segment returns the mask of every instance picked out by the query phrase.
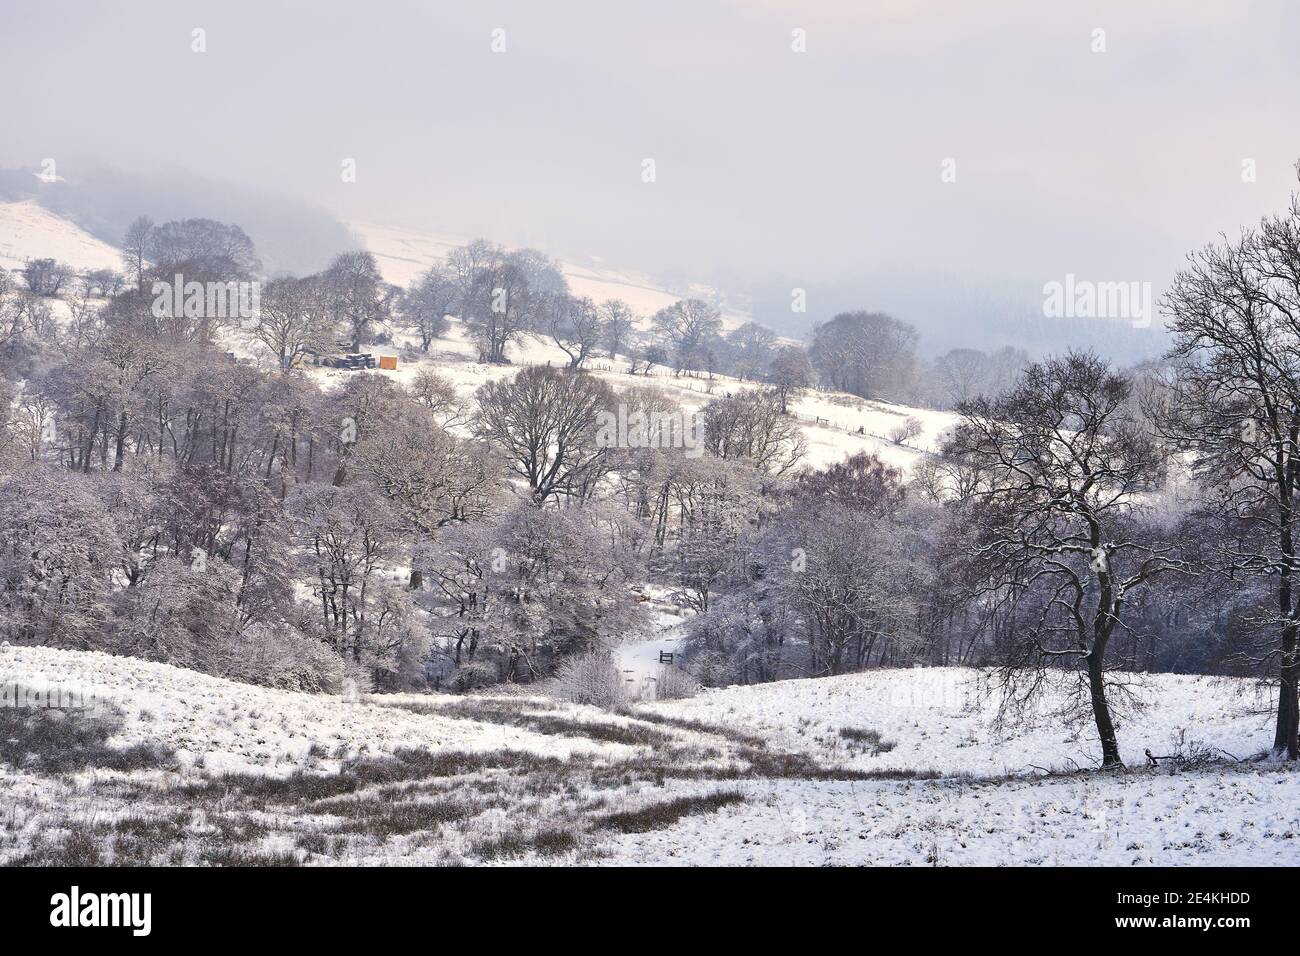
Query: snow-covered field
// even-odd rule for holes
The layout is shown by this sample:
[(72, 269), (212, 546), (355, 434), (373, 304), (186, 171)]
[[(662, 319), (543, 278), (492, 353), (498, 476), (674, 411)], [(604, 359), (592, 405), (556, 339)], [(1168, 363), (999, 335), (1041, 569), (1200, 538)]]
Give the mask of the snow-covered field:
[[(110, 747), (163, 743), (171, 752), (153, 765), (123, 770), (94, 766), (49, 773), (30, 761), (0, 767), (0, 862), (383, 863), (510, 862), (636, 864), (1293, 864), (1300, 862), (1300, 776), (1279, 764), (1249, 760), (1145, 768), (1144, 748), (1163, 756), (1217, 747), (1239, 758), (1254, 757), (1270, 745), (1265, 701), (1245, 682), (1152, 674), (1143, 683), (1146, 710), (1124, 717), (1119, 732), (1131, 769), (1122, 773), (1045, 773), (1094, 762), (1090, 728), (1072, 731), (1045, 717), (1033, 726), (998, 735), (976, 672), (948, 668), (899, 670), (706, 691), (691, 699), (640, 704), (618, 714), (538, 696), (390, 695), (351, 700), (256, 688), (164, 665), (87, 652), (7, 647), (0, 649), (0, 685), (99, 693), (118, 715)], [(628, 649), (632, 662), (669, 640)]]
[(608, 848), (609, 859), (628, 865), (716, 865), (821, 866), (826, 865), (1067, 866), (1295, 866), (1300, 860), (1300, 814), (1296, 810), (1300, 779), (1294, 771), (1269, 772), (1199, 772), (1039, 779), (1007, 782), (930, 781), (889, 783), (814, 781), (757, 783), (742, 788), (747, 799), (708, 816), (689, 816), (670, 829), (618, 836)]
[(0, 651), (0, 684), (12, 683), (36, 690), (74, 690), (123, 712), (124, 722), (117, 739), (124, 745), (160, 740), (175, 749), (182, 769), (198, 764), (209, 773), (243, 772), (281, 775), (320, 764), (307, 753), (313, 745), (333, 753), (386, 755), (403, 746), (436, 749), (523, 749), (543, 755), (567, 756), (573, 751), (609, 752), (611, 746), (583, 740), (560, 740), (496, 725), (408, 712), (353, 699), (281, 691), (238, 683), (168, 665), (101, 653), (6, 647)]
[[(918, 668), (881, 670), (810, 680), (790, 680), (715, 690), (689, 700), (655, 704), (647, 709), (757, 733), (785, 747), (859, 770), (931, 769), (951, 774), (1000, 775), (1100, 764), (1100, 752), (1091, 723), (1065, 729), (1052, 713), (1055, 699), (1044, 700), (1033, 723), (1003, 734), (996, 731), (997, 699), (983, 673), (963, 668)], [(1160, 757), (1196, 745), (1220, 749), (1240, 758), (1266, 750), (1272, 744), (1272, 703), (1266, 692), (1245, 681), (1212, 677), (1173, 675), (1133, 675), (1138, 682), (1130, 687), (1138, 706), (1121, 710), (1116, 722), (1123, 755), (1130, 766), (1143, 766), (1145, 749)], [(845, 728), (873, 730), (892, 746), (879, 754), (841, 735)]]

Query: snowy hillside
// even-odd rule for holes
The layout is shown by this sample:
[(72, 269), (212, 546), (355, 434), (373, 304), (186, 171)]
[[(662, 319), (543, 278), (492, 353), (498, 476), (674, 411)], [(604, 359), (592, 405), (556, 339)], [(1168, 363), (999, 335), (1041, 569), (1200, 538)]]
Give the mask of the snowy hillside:
[[(825, 467), (858, 452), (869, 452), (906, 473), (922, 456), (938, 448), (942, 434), (956, 421), (952, 413), (861, 399), (844, 393), (809, 390), (791, 402), (791, 412), (796, 416), (809, 448), (804, 462), (812, 467)], [(486, 381), (514, 375), (520, 367), (530, 365), (564, 366), (568, 357), (547, 338), (528, 335), (506, 351), (513, 365), (505, 366), (476, 361), (477, 351), (460, 322), (452, 319), (447, 337), (437, 340), (427, 356), (414, 349), (414, 337), (399, 332), (393, 336), (395, 345), (408, 345), (396, 371), (376, 370), (380, 374), (405, 382), (412, 381), (422, 367), (433, 369), (451, 380), (466, 400)], [(628, 375), (626, 363), (599, 356), (583, 366), (618, 389), (660, 388), (672, 395), (688, 413), (698, 411), (714, 398), (760, 386), (728, 376), (675, 375), (670, 369), (657, 367), (648, 374)], [(312, 367), (310, 372), (325, 389), (340, 387), (352, 372)], [(900, 445), (889, 438), (891, 431), (911, 417), (920, 422), (921, 432)], [(396, 354), (397, 348), (378, 348), (378, 354)]]
[(34, 200), (0, 203), (0, 267), (19, 270), (30, 259), (51, 258), (80, 270), (107, 268), (120, 270), (122, 262), (119, 250), (92, 236), (70, 221), (50, 212)]
[(62, 728), (57, 768), (41, 765), (52, 755), (13, 708), (3, 710), (6, 765), (0, 765), (0, 797), (9, 809), (0, 832), (0, 864), (39, 855), (59, 861), (323, 864), (477, 862), (1023, 864), (1299, 863), (1300, 780), (1271, 763), (1221, 762), (1146, 770), (1141, 750), (1192, 755), (1209, 745), (1243, 758), (1267, 747), (1270, 739), (1252, 687), (1240, 682), (1152, 675), (1142, 691), (1153, 707), (1120, 726), (1132, 767), (1126, 774), (1045, 774), (1092, 758), (1090, 735), (1073, 736), (1046, 725), (997, 738), (973, 671), (914, 669), (725, 689), (616, 714), (542, 697), (401, 695), (352, 700), (255, 688), (165, 665), (94, 653), (6, 646), (0, 650), (0, 685), (96, 694), (108, 702), (97, 718), (115, 721), (106, 748), (75, 765), (67, 741), (86, 716), (77, 711), (38, 713)]
[[(1064, 730), (1049, 698), (1040, 709), (1042, 716), (1034, 725), (1001, 734), (995, 730), (996, 702), (978, 672), (959, 667), (880, 670), (809, 680), (792, 680), (715, 690), (685, 701), (647, 705), (649, 709), (755, 732), (786, 747), (862, 770), (897, 770), (942, 768), (945, 773), (998, 774), (1099, 763), (1095, 731), (1088, 725)], [(1160, 674), (1141, 676), (1134, 689), (1143, 706), (1133, 707), (1120, 722), (1118, 731), (1127, 762), (1134, 767), (1145, 764), (1144, 750), (1163, 756), (1195, 743), (1245, 757), (1271, 747), (1270, 699), (1252, 684), (1225, 678)], [(840, 732), (857, 727), (869, 728), (891, 745), (879, 751)]]
[(37, 648), (6, 648), (0, 651), (0, 684), (16, 684), (35, 690), (75, 687), (84, 695), (123, 711), (126, 719), (118, 737), (124, 745), (158, 740), (175, 749), (183, 767), (200, 760), (209, 772), (247, 772), (283, 775), (308, 765), (312, 744), (333, 752), (388, 754), (401, 747), (417, 746), (432, 749), (521, 749), (542, 755), (567, 756), (571, 751), (610, 752), (619, 748), (590, 742), (564, 742), (528, 732), (466, 720), (416, 714), (353, 700), (274, 690), (212, 677), (182, 668), (113, 655)]
[[(808, 444), (807, 465), (823, 468), (860, 451), (874, 452), (884, 461), (907, 472), (927, 451), (933, 451), (955, 418), (949, 413), (862, 399), (842, 393), (812, 391), (791, 404)], [(27, 259), (47, 257), (81, 268), (121, 268), (120, 252), (34, 202), (0, 203), (0, 266), (19, 269)], [(397, 228), (351, 223), (351, 227), (375, 256), (387, 280), (404, 285), (461, 241)], [(455, 320), (447, 337), (436, 341), (429, 356), (418, 355), (409, 348), (397, 371), (378, 372), (407, 382), (423, 367), (431, 367), (448, 376), (467, 399), (482, 382), (514, 373), (517, 368), (476, 362), (477, 350)], [(601, 357), (589, 361), (589, 368), (617, 388), (661, 387), (671, 393), (687, 411), (698, 411), (713, 398), (757, 386), (728, 376), (679, 376), (660, 366), (647, 375), (626, 375), (626, 364)], [(565, 264), (565, 273), (575, 294), (601, 299), (620, 297), (645, 317), (677, 297), (638, 278), (595, 266)], [(564, 365), (568, 357), (545, 336), (526, 336), (506, 353), (515, 365)], [(921, 432), (902, 445), (891, 441), (890, 432), (911, 417), (921, 422)], [(351, 373), (315, 367), (311, 372), (326, 388), (339, 386)], [(222, 346), (252, 361), (260, 358), (246, 341), (227, 334)], [(415, 346), (415, 337), (394, 329), (394, 346)], [(749, 317), (738, 313), (724, 314), (724, 321), (733, 328)], [(397, 348), (378, 348), (378, 353), (393, 354)]]
[[(439, 236), (408, 229), (350, 221), (349, 227), (376, 259), (386, 281), (405, 286), (454, 248), (465, 243), (467, 239)], [(598, 302), (608, 299), (622, 299), (641, 317), (646, 318), (683, 297), (659, 287), (646, 277), (610, 269), (594, 256), (585, 264), (562, 262), (562, 270), (574, 295), (590, 298)], [(724, 329), (735, 328), (751, 318), (748, 314), (734, 310), (722, 309)]]

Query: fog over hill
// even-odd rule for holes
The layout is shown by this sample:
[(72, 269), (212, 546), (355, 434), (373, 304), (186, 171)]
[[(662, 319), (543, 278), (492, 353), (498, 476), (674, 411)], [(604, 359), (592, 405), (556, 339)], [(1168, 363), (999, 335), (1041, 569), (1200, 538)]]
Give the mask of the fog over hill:
[[(987, 348), (1011, 344), (1037, 356), (1069, 346), (1088, 347), (1124, 363), (1159, 357), (1168, 346), (1159, 316), (1146, 323), (1127, 319), (1045, 317), (1041, 289), (1029, 281), (996, 281), (934, 271), (922, 263), (904, 267), (869, 266), (852, 275), (808, 279), (774, 272), (752, 281), (731, 273), (713, 276), (718, 285), (708, 286), (679, 270), (653, 275), (633, 263), (616, 270), (594, 253), (569, 264), (570, 278), (597, 299), (611, 294), (627, 299), (646, 316), (677, 298), (705, 291), (721, 304), (733, 327), (749, 316), (793, 338), (805, 338), (815, 325), (838, 313), (865, 307), (898, 315), (919, 330), (918, 353), (931, 358), (953, 348)], [(403, 285), (449, 249), (470, 239), (341, 219), (319, 205), (223, 181), (204, 178), (178, 166), (148, 174), (127, 172), (89, 157), (61, 166), (58, 180), (49, 183), (24, 168), (0, 170), (0, 201), (33, 200), (109, 244), (118, 244), (132, 219), (144, 213), (159, 221), (192, 217), (211, 218), (240, 224), (254, 239), (268, 274), (319, 272), (339, 251), (362, 248), (391, 250), (395, 244), (410, 244), (409, 256), (386, 259), (386, 278)], [(796, 295), (804, 300), (802, 310), (791, 306)]]
[[(1289, 63), (1300, 9), (1284, 2), (1048, 5), (1014, 0), (989, 13), (964, 3), (827, 3), (795, 10), (778, 3), (672, 2), (631, 10), (585, 0), (557, 5), (384, 3), (361, 17), (337, 0), (300, 8), (214, 3), (113, 2), (84, 4), (8, 2), (0, 49), (4, 70), (43, 95), (9, 98), (0, 166), (33, 170), (54, 157), (69, 192), (92, 187), (75, 157), (92, 152), (123, 173), (93, 175), (97, 202), (51, 198), (102, 237), (139, 211), (160, 219), (199, 214), (241, 223), (274, 267), (309, 272), (344, 241), (336, 221), (286, 203), (294, 196), (339, 217), (540, 248), (569, 262), (599, 256), (613, 268), (642, 271), (673, 290), (700, 281), (790, 335), (847, 308), (892, 310), (921, 329), (926, 353), (970, 343), (977, 323), (981, 348), (1023, 345), (1034, 353), (1090, 344), (1128, 361), (1162, 350), (1155, 332), (1041, 317), (1042, 286), (1072, 274), (1091, 281), (1149, 282), (1158, 296), (1190, 250), (1282, 206), (1294, 182), (1294, 123), (1300, 100)], [(794, 286), (808, 290), (808, 312), (788, 308)], [(155, 188), (149, 204), (130, 200), (141, 180)], [(91, 88), (105, 109), (76, 108)], [(313, 226), (302, 230), (277, 231), (290, 218)]]
[(89, 156), (55, 166), (57, 179), (48, 182), (33, 174), (40, 171), (19, 168), (0, 170), (0, 200), (34, 199), (49, 210), (69, 218), (96, 237), (111, 244), (119, 245), (132, 219), (145, 214), (158, 221), (191, 218), (208, 218), (240, 224), (254, 240), (268, 272), (309, 273), (323, 268), (336, 253), (360, 245), (343, 224), (327, 211), (310, 203), (222, 180), (200, 176), (180, 166), (151, 170), (125, 171)]

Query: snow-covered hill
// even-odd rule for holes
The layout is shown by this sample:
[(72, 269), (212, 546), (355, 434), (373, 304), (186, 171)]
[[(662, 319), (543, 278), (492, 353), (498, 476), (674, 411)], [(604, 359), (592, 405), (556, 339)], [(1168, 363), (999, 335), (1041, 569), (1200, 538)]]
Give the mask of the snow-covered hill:
[[(1214, 746), (1242, 758), (1269, 746), (1268, 721), (1251, 684), (1237, 681), (1150, 675), (1142, 685), (1147, 711), (1124, 719), (1119, 729), (1131, 770), (1105, 774), (1044, 773), (1091, 761), (1090, 729), (1068, 730), (1046, 715), (1036, 727), (995, 734), (989, 704), (976, 694), (978, 672), (953, 669), (896, 670), (705, 692), (693, 699), (636, 706), (624, 715), (531, 696), (390, 695), (354, 700), (256, 688), (159, 664), (88, 652), (0, 647), (0, 680), (11, 706), (20, 687), (101, 694), (118, 721), (104, 751), (88, 751), (80, 765), (43, 769), (39, 755), (49, 746), (17, 708), (0, 709), (0, 863), (301, 863), (597, 862), (662, 864), (1300, 864), (1300, 775), (1280, 763), (1220, 760), (1148, 769), (1141, 751), (1192, 756)], [(59, 730), (63, 758), (84, 714), (70, 710), (44, 719)], [(165, 751), (117, 760), (137, 744), (163, 745)]]
[(125, 747), (139, 742), (161, 742), (176, 750), (184, 767), (200, 760), (207, 771), (262, 773), (281, 776), (314, 763), (308, 753), (313, 745), (328, 752), (388, 754), (401, 747), (480, 750), (519, 749), (550, 756), (568, 756), (572, 751), (610, 752), (611, 745), (561, 740), (502, 726), (408, 712), (351, 699), (256, 687), (165, 664), (109, 654), (51, 649), (0, 647), (0, 685), (13, 684), (36, 690), (73, 690), (101, 705), (122, 710), (125, 719), (118, 739)]
[[(807, 465), (823, 468), (859, 451), (873, 452), (892, 466), (908, 471), (926, 452), (934, 450), (955, 418), (949, 413), (860, 399), (840, 392), (807, 392), (792, 405), (808, 444)], [(30, 258), (51, 257), (79, 268), (121, 268), (120, 252), (32, 201), (0, 204), (0, 265), (17, 269)], [(466, 398), (486, 380), (514, 374), (519, 365), (565, 365), (568, 357), (544, 336), (526, 336), (507, 351), (515, 367), (477, 363), (477, 351), (457, 321), (446, 338), (437, 341), (429, 356), (417, 356), (409, 348), (396, 371), (379, 372), (406, 382), (423, 367), (433, 368), (452, 379)], [(392, 227), (351, 223), (352, 230), (376, 256), (387, 280), (405, 285), (460, 241)], [(625, 362), (599, 358), (590, 361), (591, 370), (619, 389), (657, 386), (673, 394), (687, 411), (697, 411), (714, 398), (757, 386), (728, 376), (675, 375), (670, 369), (658, 368), (648, 375), (627, 375)], [(565, 264), (566, 275), (575, 293), (598, 299), (621, 297), (645, 317), (677, 298), (642, 278), (591, 265)], [(910, 417), (921, 423), (921, 432), (900, 445), (890, 440), (892, 431)], [(319, 368), (311, 372), (325, 388), (337, 387), (352, 373)], [(222, 346), (256, 361), (260, 355), (244, 340), (228, 335)], [(414, 337), (395, 329), (394, 348), (376, 349), (385, 355), (414, 344)], [(734, 312), (723, 316), (731, 326), (738, 325), (748, 317)]]
[[(914, 770), (939, 767), (948, 775), (962, 772), (981, 775), (1028, 772), (1032, 769), (1099, 765), (1101, 756), (1094, 729), (1088, 722), (1066, 730), (1054, 713), (1059, 700), (1046, 698), (1034, 723), (1001, 734), (995, 730), (996, 700), (977, 670), (942, 667), (880, 670), (816, 679), (799, 679), (716, 690), (685, 701), (648, 705), (649, 709), (751, 731), (788, 747), (864, 770)], [(1252, 683), (1224, 678), (1160, 674), (1135, 676), (1131, 689), (1140, 704), (1122, 712), (1116, 723), (1124, 757), (1134, 767), (1145, 765), (1144, 750), (1163, 756), (1197, 744), (1245, 757), (1267, 750), (1272, 742), (1271, 704), (1268, 694)], [(862, 727), (878, 734), (890, 747), (881, 751), (841, 733)]]
[(119, 250), (89, 234), (69, 220), (50, 212), (33, 200), (19, 202), (0, 203), (0, 267), (19, 270), (30, 259), (51, 258), (80, 270), (107, 268), (120, 269), (123, 264)]
[[(347, 224), (353, 233), (375, 257), (386, 281), (405, 286), (456, 247), (465, 244), (466, 239), (435, 235), (414, 230), (354, 221)], [(562, 270), (574, 295), (589, 297), (597, 302), (609, 299), (621, 299), (644, 319), (683, 297), (660, 287), (647, 277), (610, 268), (593, 256), (587, 263), (561, 262)], [(753, 317), (742, 311), (723, 308), (723, 328), (735, 328)]]
[[(957, 420), (952, 413), (864, 399), (838, 392), (809, 390), (791, 402), (791, 408), (809, 448), (803, 463), (820, 469), (859, 452), (873, 453), (885, 462), (907, 474), (922, 457), (937, 450), (942, 436)], [(477, 351), (460, 322), (452, 319), (447, 336), (436, 341), (428, 355), (417, 353), (414, 337), (397, 331), (393, 336), (394, 347), (375, 349), (380, 354), (394, 354), (406, 347), (397, 370), (379, 373), (408, 383), (425, 367), (449, 378), (466, 399), (484, 382), (516, 374), (520, 367), (530, 365), (565, 366), (569, 357), (544, 336), (528, 335), (506, 349), (511, 366), (477, 362)], [(647, 374), (628, 375), (626, 362), (602, 356), (590, 360), (583, 366), (618, 390), (658, 387), (673, 396), (687, 412), (699, 412), (710, 400), (761, 386), (726, 375), (676, 374), (669, 368), (657, 367)], [(342, 386), (352, 372), (316, 367), (310, 372), (326, 390)], [(919, 433), (900, 444), (891, 439), (891, 432), (910, 418), (920, 423)]]
[[(73, 690), (125, 715), (118, 741), (124, 745), (150, 740), (166, 743), (192, 760), (202, 758), (208, 772), (239, 771), (279, 776), (310, 765), (313, 744), (333, 752), (388, 754), (401, 747), (489, 750), (509, 748), (562, 757), (578, 751), (613, 758), (623, 754), (623, 745), (566, 739), (487, 724), (464, 716), (435, 716), (432, 711), (474, 698), (438, 694), (368, 695), (350, 698), (257, 687), (170, 665), (104, 653), (6, 645), (0, 648), (0, 686)], [(996, 707), (977, 669), (942, 667), (877, 670), (814, 680), (797, 679), (703, 691), (693, 698), (637, 705), (633, 714), (725, 728), (761, 739), (781, 750), (804, 753), (832, 766), (861, 771), (920, 772), (942, 775), (1034, 775), (1045, 770), (1094, 765), (1098, 755), (1090, 724), (1064, 729), (1049, 697), (1035, 722), (998, 731), (994, 722)], [(1133, 685), (1139, 705), (1119, 712), (1118, 730), (1126, 761), (1134, 768), (1146, 765), (1145, 749), (1161, 756), (1206, 746), (1246, 759), (1269, 749), (1272, 737), (1268, 693), (1249, 680), (1151, 673)], [(593, 708), (566, 704), (563, 711), (573, 719), (628, 720)], [(424, 712), (403, 711), (392, 704), (424, 705)], [(865, 743), (860, 732), (874, 731), (880, 743)]]

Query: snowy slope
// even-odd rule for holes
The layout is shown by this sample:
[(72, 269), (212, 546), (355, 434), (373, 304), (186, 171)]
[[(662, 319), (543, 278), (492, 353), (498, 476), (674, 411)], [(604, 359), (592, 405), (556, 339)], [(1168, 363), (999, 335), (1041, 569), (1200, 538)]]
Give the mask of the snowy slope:
[[(843, 393), (808, 391), (790, 404), (809, 447), (804, 463), (815, 468), (827, 467), (861, 451), (875, 454), (888, 464), (906, 473), (927, 454), (938, 449), (942, 435), (957, 419), (950, 413), (861, 399)], [(430, 368), (451, 380), (465, 400), (484, 382), (516, 374), (520, 366), (537, 365), (565, 366), (569, 358), (545, 336), (526, 335), (506, 350), (512, 366), (478, 363), (476, 350), (460, 321), (452, 319), (447, 336), (434, 342), (428, 355), (417, 353), (413, 336), (396, 331), (393, 346), (372, 349), (376, 354), (393, 355), (408, 346), (395, 371), (378, 372), (403, 383), (411, 381), (421, 368)], [(602, 355), (590, 360), (583, 366), (618, 390), (654, 387), (668, 392), (688, 412), (698, 412), (712, 399), (761, 386), (724, 375), (675, 375), (671, 369), (657, 367), (649, 374), (628, 375), (625, 360), (614, 361)], [(921, 421), (922, 432), (902, 446), (889, 439), (890, 431), (909, 417)], [(325, 389), (340, 388), (352, 372), (313, 367), (310, 372)]]
[[(71, 831), (135, 862), (234, 862), (290, 857), (296, 862), (419, 865), (452, 862), (597, 863), (622, 865), (1152, 865), (1296, 865), (1300, 859), (1300, 774), (1282, 764), (1225, 761), (1193, 769), (1141, 769), (1141, 750), (1212, 743), (1243, 757), (1269, 745), (1268, 719), (1248, 682), (1151, 675), (1143, 691), (1151, 709), (1120, 723), (1121, 742), (1134, 768), (1125, 773), (1046, 775), (1036, 769), (1091, 755), (1087, 729), (1074, 736), (1053, 721), (999, 738), (970, 681), (976, 672), (953, 669), (898, 670), (712, 691), (690, 700), (639, 705), (626, 715), (521, 696), (391, 695), (359, 701), (255, 688), (158, 664), (88, 652), (2, 647), (0, 684), (95, 689), (127, 717), (112, 746), (159, 741), (179, 750), (176, 766), (50, 776), (0, 764), (0, 800), (8, 809), (0, 837), (0, 862), (51, 853)], [(328, 787), (343, 755), (385, 756), (400, 748), (484, 754), (484, 767), (356, 789)], [(719, 795), (729, 802), (620, 831), (606, 817)], [(823, 773), (767, 771), (736, 775), (735, 769), (761, 752), (814, 754)], [(877, 730), (893, 748), (876, 756), (844, 745), (839, 729)], [(492, 763), (489, 755), (510, 752), (556, 758), (547, 764)], [(285, 787), (264, 791), (226, 775), (238, 770)], [(295, 784), (292, 770), (307, 770), (322, 786)], [(612, 736), (646, 733), (668, 735), (611, 743)]]
[[(980, 685), (980, 671), (960, 668), (880, 669), (841, 677), (794, 680), (705, 691), (694, 698), (639, 705), (638, 712), (682, 718), (752, 733), (789, 751), (808, 753), (831, 765), (865, 771), (924, 771), (952, 775), (1034, 775), (1042, 770), (1094, 764), (1098, 755), (1090, 723), (1066, 730), (1046, 705), (1035, 724), (998, 733), (994, 725), (995, 707)], [(495, 748), (508, 747), (563, 754), (570, 752), (550, 739), (502, 727), (396, 710), (373, 703), (445, 703), (460, 699), (449, 695), (381, 695), (360, 700), (255, 687), (169, 665), (109, 654), (31, 647), (0, 647), (0, 682), (35, 688), (76, 688), (122, 709), (127, 717), (123, 743), (153, 739), (208, 757), (208, 766), (285, 770), (301, 763), (311, 743), (384, 753), (401, 746)], [(1142, 767), (1146, 748), (1161, 757), (1197, 745), (1219, 748), (1241, 759), (1267, 750), (1271, 743), (1269, 700), (1251, 682), (1235, 679), (1157, 674), (1144, 675), (1137, 691), (1147, 706), (1117, 719), (1121, 748), (1130, 766)], [(843, 728), (877, 731), (890, 747), (878, 754), (839, 735)], [(671, 639), (653, 645), (673, 649)]]
[[(497, 749), (507, 747), (563, 756), (573, 751), (573, 739), (540, 736), (513, 728), (396, 709), (381, 704), (445, 704), (465, 699), (447, 695), (378, 695), (361, 700), (256, 687), (169, 665), (95, 652), (0, 646), (0, 685), (75, 689), (109, 703), (126, 714), (122, 743), (156, 739), (206, 759), (208, 770), (235, 769), (282, 773), (302, 764), (311, 745), (386, 753), (398, 747)], [(917, 771), (949, 776), (1038, 775), (1041, 771), (1096, 763), (1097, 751), (1089, 723), (1067, 730), (1046, 706), (1034, 725), (996, 732), (993, 701), (982, 692), (979, 671), (960, 668), (881, 669), (831, 678), (793, 680), (704, 691), (694, 698), (638, 705), (633, 712), (662, 715), (750, 733), (788, 751), (808, 753), (827, 765), (865, 771)], [(1268, 699), (1252, 682), (1236, 679), (1156, 674), (1143, 676), (1137, 692), (1147, 706), (1117, 719), (1121, 748), (1130, 766), (1143, 767), (1145, 748), (1162, 757), (1197, 745), (1217, 748), (1243, 759), (1267, 750), (1272, 742)], [(877, 731), (889, 747), (878, 754), (839, 735), (843, 729)], [(611, 716), (589, 708), (571, 707), (572, 717)], [(600, 744), (593, 751), (616, 757), (620, 745)], [(670, 639), (654, 644), (671, 649)]]
[(184, 764), (200, 761), (207, 772), (252, 772), (282, 775), (309, 764), (308, 750), (315, 744), (331, 752), (384, 754), (403, 747), (481, 751), (508, 748), (564, 757), (573, 752), (618, 753), (619, 745), (543, 736), (510, 727), (398, 710), (356, 700), (255, 687), (165, 664), (101, 653), (9, 646), (0, 647), (0, 685), (15, 684), (36, 690), (52, 689), (73, 690), (122, 710), (126, 719), (119, 741), (124, 747), (141, 741), (160, 741), (177, 750)]
[[(998, 733), (995, 728), (996, 702), (977, 671), (961, 668), (882, 669), (821, 679), (798, 679), (707, 691), (690, 700), (644, 705), (651, 710), (754, 731), (781, 744), (858, 770), (940, 770), (945, 773), (998, 774), (1098, 765), (1100, 754), (1091, 722), (1067, 729), (1052, 713), (1060, 698), (1046, 699), (1034, 724)], [(1121, 753), (1130, 766), (1145, 766), (1144, 750), (1163, 757), (1197, 744), (1217, 748), (1242, 759), (1268, 750), (1272, 744), (1271, 703), (1267, 694), (1247, 681), (1212, 677), (1159, 674), (1138, 676), (1132, 688), (1145, 707), (1115, 709)], [(877, 731), (892, 747), (879, 754), (840, 735), (842, 729)]]
[(50, 212), (33, 200), (21, 202), (0, 203), (0, 267), (19, 270), (29, 259), (52, 258), (80, 270), (105, 268), (120, 269), (122, 265), (120, 251), (92, 236), (70, 221)]
[[(405, 287), (455, 247), (465, 244), (466, 239), (431, 234), (413, 230), (353, 221), (348, 223), (349, 228), (375, 257), (386, 281)], [(609, 268), (595, 256), (585, 263), (561, 262), (562, 270), (574, 295), (589, 297), (598, 302), (611, 298), (622, 299), (643, 319), (684, 297), (659, 287), (646, 277)], [(724, 328), (736, 328), (752, 317), (738, 310), (723, 309)]]
[[(806, 463), (821, 468), (860, 451), (872, 452), (906, 472), (928, 451), (933, 451), (954, 417), (948, 413), (864, 400), (834, 392), (808, 392), (792, 405), (809, 446)], [(79, 268), (121, 268), (120, 252), (32, 201), (0, 204), (0, 267), (19, 268), (30, 258), (51, 257)], [(461, 241), (407, 230), (354, 223), (350, 225), (376, 257), (387, 280), (404, 285)], [(381, 373), (406, 382), (422, 367), (435, 368), (453, 380), (466, 399), (485, 381), (516, 373), (516, 368), (477, 363), (477, 352), (460, 323), (453, 320), (448, 337), (436, 341), (429, 355), (400, 362), (398, 371)], [(688, 411), (697, 411), (714, 398), (757, 386), (726, 376), (675, 376), (670, 369), (658, 368), (650, 375), (626, 375), (626, 363), (602, 357), (591, 360), (588, 367), (619, 389), (653, 386), (669, 390)], [(601, 267), (565, 264), (566, 274), (575, 293), (598, 299), (620, 297), (644, 316), (676, 300), (676, 296), (650, 285), (647, 280)], [(566, 365), (568, 357), (545, 336), (526, 336), (507, 353), (517, 365)], [(888, 440), (891, 430), (909, 416), (922, 421), (923, 432), (903, 446)], [(250, 360), (266, 360), (244, 338), (226, 334), (221, 345)], [(310, 370), (324, 388), (340, 387), (350, 373), (318, 367)], [(373, 350), (388, 355), (414, 343), (414, 337), (395, 330), (393, 347)], [(727, 321), (735, 326), (748, 317), (734, 312)]]

